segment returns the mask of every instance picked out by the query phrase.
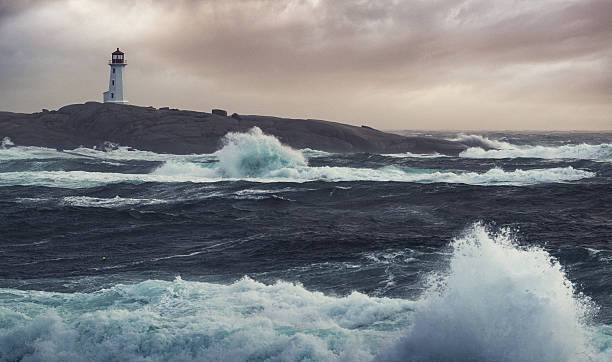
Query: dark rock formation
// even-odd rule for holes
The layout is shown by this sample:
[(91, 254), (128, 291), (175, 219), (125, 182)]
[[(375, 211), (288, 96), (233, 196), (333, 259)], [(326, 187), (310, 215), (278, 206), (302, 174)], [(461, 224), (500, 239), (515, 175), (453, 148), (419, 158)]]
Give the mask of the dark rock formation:
[(376, 129), (366, 125), (363, 125), (360, 127), (365, 128), (370, 130), (379, 131), (377, 130)]
[(213, 115), (223, 116), (226, 117), (227, 115), (227, 111), (220, 109), (213, 109), (212, 112)]
[(64, 149), (72, 149), (80, 146), (91, 147), (105, 145), (106, 141), (143, 150), (165, 153), (187, 154), (192, 153), (211, 153), (220, 148), (222, 137), (229, 132), (244, 132), (257, 125), (265, 133), (275, 135), (284, 143), (298, 149), (308, 148), (332, 152), (351, 152), (396, 153), (405, 152), (456, 155), (467, 148), (464, 144), (427, 137), (407, 137), (383, 132), (366, 127), (360, 127), (327, 121), (306, 119), (288, 119), (266, 116), (240, 115), (238, 119), (209, 113), (162, 108), (158, 110), (153, 108), (107, 103), (88, 102), (63, 107), (56, 111), (27, 114), (0, 112), (0, 139), (7, 136), (17, 145), (28, 145)]

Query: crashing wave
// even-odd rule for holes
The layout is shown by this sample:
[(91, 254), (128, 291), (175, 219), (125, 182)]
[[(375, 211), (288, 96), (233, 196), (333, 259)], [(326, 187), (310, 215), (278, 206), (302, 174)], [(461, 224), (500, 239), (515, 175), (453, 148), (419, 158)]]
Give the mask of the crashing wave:
[(481, 148), (470, 148), (460, 154), (460, 157), (473, 158), (493, 158), (497, 159), (506, 158), (531, 158), (554, 159), (579, 159), (602, 160), (612, 160), (612, 144), (602, 144), (598, 145), (582, 144), (573, 144), (571, 145), (564, 145), (555, 147), (543, 146), (514, 146), (510, 148), (495, 150), (485, 150)]
[[(554, 183), (575, 181), (596, 176), (594, 172), (568, 167), (523, 170), (519, 169), (505, 171), (500, 168), (494, 168), (482, 173), (474, 172), (408, 168), (393, 166), (387, 166), (375, 169), (371, 168), (333, 167), (328, 166), (312, 167), (306, 164), (305, 158), (296, 156), (299, 151), (288, 149), (281, 149), (281, 155), (269, 155), (270, 148), (259, 149), (254, 155), (246, 152), (242, 145), (233, 145), (242, 151), (233, 155), (225, 155), (217, 162), (211, 159), (194, 162), (183, 159), (179, 161), (169, 160), (149, 174), (135, 174), (112, 172), (66, 171), (21, 171), (3, 172), (0, 181), (0, 185), (6, 186), (17, 185), (33, 185), (70, 188), (82, 188), (122, 182), (137, 183), (153, 182), (166, 183), (181, 183), (185, 182), (206, 183), (230, 180), (245, 180), (257, 182), (294, 182), (325, 181), (330, 182), (353, 181), (404, 182), (423, 183), (459, 183), (475, 185), (514, 185), (519, 186), (543, 183)], [(222, 149), (221, 154), (227, 151)]]
[[(0, 303), (0, 360), (57, 361), (109, 361), (113, 360), (150, 361), (248, 361), (256, 360), (283, 361), (305, 360), (320, 361), (371, 361), (380, 345), (388, 344), (398, 336), (412, 305), (411, 301), (369, 297), (359, 293), (340, 298), (326, 296), (321, 293), (308, 291), (301, 286), (285, 282), (267, 285), (245, 278), (230, 285), (223, 285), (184, 281), (178, 278), (173, 282), (152, 280), (132, 285), (121, 285), (91, 293), (56, 293), (2, 289), (3, 296)], [(37, 308), (17, 309), (24, 297), (37, 304)]]
[(412, 319), (412, 327), (404, 338), (380, 356), (381, 361), (595, 361), (606, 361), (611, 355), (599, 355), (589, 342), (593, 332), (587, 323), (596, 309), (589, 299), (576, 293), (571, 282), (566, 277), (560, 264), (543, 249), (535, 247), (527, 248), (516, 246), (508, 232), (503, 230), (496, 235), (487, 232), (482, 224), (476, 224), (463, 236), (452, 242), (453, 251), (448, 272), (430, 276), (428, 289), (417, 303)]
[(226, 136), (224, 147), (216, 153), (220, 161), (215, 164), (203, 164), (167, 162), (153, 173), (162, 176), (177, 176), (192, 177), (192, 182), (204, 178), (216, 178), (249, 179), (261, 182), (278, 181), (300, 182), (320, 180), (333, 182), (346, 181), (384, 181), (430, 183), (442, 182), (481, 185), (526, 185), (530, 184), (573, 181), (596, 176), (592, 172), (575, 169), (571, 167), (543, 169), (505, 171), (499, 168), (494, 168), (484, 173), (447, 171), (419, 169), (407, 169), (394, 166), (388, 166), (377, 169), (321, 166), (323, 167), (309, 167), (303, 153), (281, 144), (274, 136), (266, 135), (257, 127), (246, 133), (231, 133)]
[(231, 177), (253, 177), (264, 176), (273, 171), (286, 168), (292, 168), (305, 167), (307, 163), (306, 159), (301, 152), (284, 145), (274, 136), (264, 134), (258, 127), (254, 127), (246, 133), (229, 133), (223, 137), (223, 147), (216, 154), (219, 160), (219, 171), (224, 175)]
[(364, 181), (431, 183), (459, 183), (475, 185), (514, 185), (519, 186), (546, 183), (569, 182), (596, 176), (596, 173), (571, 167), (522, 170), (504, 170), (500, 168), (493, 168), (483, 173), (462, 171), (409, 168), (394, 166), (387, 166), (379, 168), (360, 168), (321, 166), (317, 167), (309, 166), (307, 159), (303, 153), (281, 143), (276, 137), (264, 134), (259, 128), (254, 128), (245, 133), (230, 133), (224, 137), (224, 146), (213, 155), (160, 155), (137, 151), (129, 151), (123, 148), (107, 152), (79, 149), (68, 152), (49, 151), (48, 149), (27, 149), (16, 147), (0, 152), (0, 157), (12, 158), (15, 152), (32, 156), (45, 152), (50, 152), (47, 156), (60, 155), (67, 157), (81, 157), (110, 158), (119, 160), (131, 158), (161, 161), (165, 162), (149, 174), (135, 174), (104, 172), (72, 171), (33, 171), (3, 172), (0, 185), (35, 185), (65, 187), (88, 187), (121, 182), (141, 183), (146, 182), (186, 182), (203, 183), (230, 180), (247, 180), (257, 182)]
[(479, 135), (461, 134), (456, 137), (448, 140), (458, 142), (470, 147), (479, 148), (487, 150), (492, 149), (507, 149), (515, 147), (512, 144), (505, 142), (497, 140), (492, 140), (486, 137)]
[(601, 160), (612, 160), (612, 144), (601, 144), (597, 145), (585, 144), (568, 144), (559, 146), (517, 145), (497, 140), (492, 140), (486, 137), (479, 135), (460, 135), (450, 140), (460, 142), (471, 147), (461, 153), (459, 157), (470, 158), (491, 158), (495, 159), (510, 158), (530, 158), (553, 159), (578, 159)]
[(476, 224), (464, 235), (453, 241), (448, 268), (432, 275), (427, 281), (428, 288), (418, 300), (376, 298), (355, 292), (345, 297), (334, 297), (307, 290), (300, 285), (284, 282), (266, 285), (246, 277), (229, 285), (185, 281), (179, 278), (173, 281), (152, 280), (130, 285), (118, 285), (94, 292), (68, 293), (0, 289), (0, 360), (57, 361), (135, 360), (140, 361), (249, 361), (253, 360), (384, 361), (610, 361), (612, 338), (605, 333), (606, 326), (590, 324), (589, 320), (597, 308), (585, 297), (577, 294), (559, 263), (541, 248), (516, 246), (509, 232), (490, 233), (480, 224)]

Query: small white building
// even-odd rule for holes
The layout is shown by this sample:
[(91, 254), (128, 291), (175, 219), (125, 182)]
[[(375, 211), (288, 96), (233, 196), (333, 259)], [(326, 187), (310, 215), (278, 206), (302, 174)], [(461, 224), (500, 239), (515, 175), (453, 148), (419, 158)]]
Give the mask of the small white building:
[(124, 69), (127, 64), (124, 58), (124, 53), (118, 49), (112, 53), (112, 59), (107, 63), (111, 66), (109, 84), (109, 90), (103, 93), (103, 99), (104, 103), (115, 103), (126, 104), (127, 100), (125, 99), (124, 82)]

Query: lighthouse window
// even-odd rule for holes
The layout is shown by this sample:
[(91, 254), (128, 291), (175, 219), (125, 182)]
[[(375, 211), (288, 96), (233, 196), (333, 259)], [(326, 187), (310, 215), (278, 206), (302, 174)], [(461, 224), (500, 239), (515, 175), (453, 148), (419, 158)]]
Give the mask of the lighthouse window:
[(115, 73), (115, 68), (114, 69), (113, 67), (112, 72)]
[(112, 81), (112, 85), (114, 86), (115, 85), (115, 81), (113, 79)]
[(114, 98), (114, 93), (111, 93), (111, 98)]

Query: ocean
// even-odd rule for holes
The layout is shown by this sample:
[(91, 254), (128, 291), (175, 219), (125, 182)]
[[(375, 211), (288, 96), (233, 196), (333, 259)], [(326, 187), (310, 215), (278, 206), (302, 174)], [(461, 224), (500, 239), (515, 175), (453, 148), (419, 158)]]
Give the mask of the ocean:
[(612, 361), (612, 133), (442, 132), (402, 132), (462, 141), (475, 145), (456, 157), (412, 154), (328, 153), (312, 149), (294, 150), (256, 128), (246, 133), (227, 135), (219, 152), (200, 155), (159, 154), (122, 147), (105, 152), (82, 148), (67, 151), (17, 145), (5, 137), (0, 148), (0, 361)]

